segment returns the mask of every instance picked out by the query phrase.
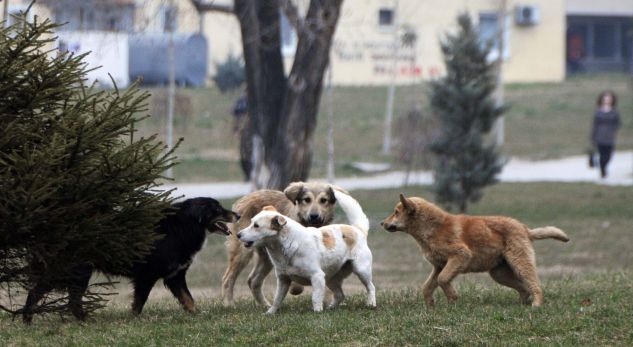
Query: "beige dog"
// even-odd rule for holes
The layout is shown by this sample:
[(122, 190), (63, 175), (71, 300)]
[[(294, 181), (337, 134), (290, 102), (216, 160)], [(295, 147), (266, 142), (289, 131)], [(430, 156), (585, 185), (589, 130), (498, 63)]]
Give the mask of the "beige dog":
[(450, 302), (456, 301), (458, 296), (450, 282), (460, 273), (477, 272), (488, 272), (495, 281), (518, 291), (522, 303), (528, 304), (530, 295), (533, 297), (532, 306), (542, 306), (543, 297), (536, 269), (535, 255), (532, 244), (533, 240), (551, 238), (566, 242), (570, 239), (563, 231), (554, 227), (531, 229), (514, 219), (507, 217), (488, 216), (484, 217), (450, 214), (422, 198), (405, 198), (402, 194), (394, 212), (381, 223), (386, 230), (391, 232), (402, 231), (411, 235), (418, 243), (424, 256), (433, 265), (433, 270), (423, 286), (423, 295), (427, 307), (434, 307), (433, 293), (437, 287), (441, 287)]
[[(261, 211), (266, 206), (271, 205), (282, 214), (289, 217), (305, 226), (319, 227), (331, 223), (334, 214), (336, 199), (331, 185), (323, 183), (315, 183), (293, 182), (283, 192), (271, 190), (262, 190), (254, 192), (238, 200), (233, 206), (233, 210), (241, 215), (240, 221), (232, 226), (232, 232), (227, 241), (227, 245), (229, 265), (223, 276), (223, 300), (225, 306), (232, 306), (234, 302), (233, 296), (235, 281), (239, 274), (250, 261), (254, 253), (257, 254), (256, 263), (248, 278), (248, 285), (257, 302), (262, 305), (270, 306), (262, 291), (262, 285), (265, 278), (272, 270), (273, 266), (265, 250), (261, 247), (246, 248), (236, 237), (238, 231), (248, 226), (251, 222), (251, 218)], [(303, 287), (294, 283), (290, 293), (296, 295), (302, 293)]]

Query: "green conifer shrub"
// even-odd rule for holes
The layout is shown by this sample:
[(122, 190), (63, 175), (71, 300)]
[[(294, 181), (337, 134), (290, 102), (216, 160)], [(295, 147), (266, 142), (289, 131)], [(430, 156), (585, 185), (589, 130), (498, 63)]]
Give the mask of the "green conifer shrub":
[[(87, 85), (84, 56), (57, 52), (53, 32), (57, 26), (48, 20), (41, 21), (37, 16), (30, 24), (23, 15), (14, 25), (0, 30), (0, 306), (7, 311), (19, 313), (23, 294), (37, 283), (43, 283), (61, 289), (68, 285), (73, 269), (79, 264), (86, 264), (106, 272), (123, 273), (150, 251), (156, 236), (152, 230), (171, 201), (168, 191), (160, 190), (158, 181), (165, 170), (173, 164), (173, 155), (155, 137), (143, 138), (135, 136), (134, 125), (143, 119), (148, 93), (139, 91), (136, 84), (126, 90), (101, 90)], [(67, 311), (67, 298), (58, 295), (47, 297), (33, 313)], [(108, 292), (100, 291), (87, 294), (84, 300), (87, 312), (99, 308)]]
[(504, 106), (496, 105), (493, 95), (496, 87), (495, 64), (488, 59), (491, 45), (481, 41), (469, 15), (463, 14), (458, 17), (458, 30), (456, 34), (448, 34), (441, 43), (441, 47), (446, 68), (446, 75), (431, 83), (431, 108), (440, 121), (440, 134), (431, 147), (437, 158), (434, 170), (434, 190), (437, 201), (449, 209), (457, 208), (461, 212), (466, 212), (468, 203), (478, 201), (482, 196), (483, 187), (497, 182), (496, 176), (505, 164), (489, 134), (495, 121), (505, 110)]

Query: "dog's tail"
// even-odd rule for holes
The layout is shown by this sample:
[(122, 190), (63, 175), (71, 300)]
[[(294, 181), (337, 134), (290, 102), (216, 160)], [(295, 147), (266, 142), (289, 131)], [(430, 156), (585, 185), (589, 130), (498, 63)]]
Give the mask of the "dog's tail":
[(351, 225), (356, 226), (366, 234), (368, 233), (369, 227), (369, 221), (362, 208), (358, 202), (353, 198), (349, 195), (342, 191), (337, 189), (333, 189), (335, 197), (338, 203), (341, 207), (345, 213)]
[(564, 242), (570, 241), (568, 237), (565, 232), (558, 228), (552, 226), (543, 227), (534, 229), (528, 230), (530, 240), (537, 240), (551, 238)]

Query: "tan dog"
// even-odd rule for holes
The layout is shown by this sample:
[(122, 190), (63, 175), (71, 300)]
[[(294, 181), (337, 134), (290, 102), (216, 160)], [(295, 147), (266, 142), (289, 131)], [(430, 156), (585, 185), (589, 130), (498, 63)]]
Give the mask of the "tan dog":
[[(236, 237), (238, 231), (247, 227), (251, 222), (251, 218), (261, 211), (265, 206), (271, 205), (282, 214), (289, 217), (305, 226), (319, 227), (331, 223), (334, 216), (336, 199), (331, 185), (323, 183), (315, 183), (293, 182), (283, 192), (271, 190), (262, 190), (254, 192), (238, 200), (233, 206), (233, 210), (241, 215), (240, 221), (232, 226), (232, 232), (227, 241), (227, 245), (229, 265), (223, 276), (223, 300), (225, 306), (232, 306), (234, 302), (233, 296), (235, 282), (239, 274), (250, 261), (256, 252), (256, 263), (248, 278), (248, 285), (257, 302), (262, 305), (270, 306), (262, 291), (263, 281), (273, 268), (272, 264), (263, 247), (246, 248)], [(302, 293), (303, 287), (293, 283), (290, 293), (296, 295)]]
[(536, 269), (535, 256), (532, 244), (533, 240), (551, 238), (566, 242), (570, 239), (563, 231), (554, 227), (531, 229), (514, 219), (507, 217), (488, 216), (484, 217), (450, 214), (424, 199), (416, 197), (406, 199), (401, 193), (400, 201), (396, 206), (395, 211), (380, 224), (389, 232), (402, 231), (411, 235), (418, 243), (424, 256), (433, 265), (433, 270), (423, 286), (423, 294), (426, 305), (431, 309), (434, 305), (433, 293), (437, 287), (441, 287), (450, 302), (457, 301), (458, 295), (450, 283), (459, 273), (478, 272), (488, 272), (495, 281), (518, 291), (522, 303), (528, 304), (530, 295), (533, 297), (532, 306), (539, 306), (544, 302)]
[(313, 311), (322, 312), (326, 287), (333, 291), (334, 298), (329, 307), (334, 308), (345, 299), (341, 283), (353, 272), (365, 286), (367, 291), (367, 305), (376, 308), (375, 287), (372, 281), (372, 254), (367, 244), (367, 236), (369, 228), (369, 221), (358, 202), (347, 193), (335, 189), (334, 193), (339, 204), (346, 214), (351, 225), (340, 224), (324, 226), (320, 228), (306, 227), (295, 221), (282, 215), (273, 206), (268, 206), (252, 218), (251, 224), (237, 234), (238, 239), (247, 247), (264, 246), (274, 265), (277, 278), (277, 289), (273, 304), (266, 313), (273, 314), (279, 309), (292, 281), (306, 285), (311, 285), (313, 289), (312, 296)]

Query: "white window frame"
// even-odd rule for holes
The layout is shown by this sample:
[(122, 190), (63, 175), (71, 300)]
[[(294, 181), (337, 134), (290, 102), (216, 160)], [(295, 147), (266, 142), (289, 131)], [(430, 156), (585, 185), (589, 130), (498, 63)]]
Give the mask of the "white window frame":
[[(505, 15), (504, 22), (504, 30), (503, 41), (504, 45), (503, 56), (503, 60), (508, 60), (510, 57), (510, 34), (512, 23), (512, 16)], [(498, 59), (499, 55), (499, 51), (495, 43), (497, 39), (496, 37), (498, 28), (495, 28), (495, 36), (493, 40), (493, 46), (488, 56), (488, 61), (494, 61)], [(478, 18), (480, 26), (481, 24), (482, 17), (495, 17), (495, 23), (498, 23), (498, 12), (480, 12)], [(482, 43), (486, 43), (483, 41), (484, 37), (482, 37), (480, 32), (480, 38), (482, 39)]]

